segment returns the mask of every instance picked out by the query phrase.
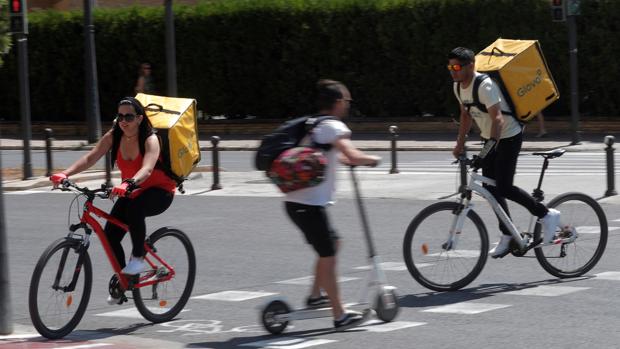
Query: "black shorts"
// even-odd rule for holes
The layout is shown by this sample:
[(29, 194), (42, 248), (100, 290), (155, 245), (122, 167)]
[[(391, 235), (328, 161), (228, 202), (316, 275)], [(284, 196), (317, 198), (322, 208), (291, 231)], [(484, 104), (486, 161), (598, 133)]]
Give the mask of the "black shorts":
[(285, 206), (287, 213), (291, 219), (300, 229), (304, 234), (308, 243), (311, 244), (320, 257), (328, 257), (335, 256), (336, 252), (336, 241), (340, 238), (329, 224), (325, 207), (309, 205), (286, 201)]

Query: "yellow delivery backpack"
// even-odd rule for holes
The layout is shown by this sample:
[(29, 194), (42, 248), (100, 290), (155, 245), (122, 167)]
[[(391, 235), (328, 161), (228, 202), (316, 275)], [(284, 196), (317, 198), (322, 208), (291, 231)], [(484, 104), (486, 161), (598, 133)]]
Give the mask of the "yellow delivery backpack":
[(517, 121), (523, 122), (528, 121), (549, 105), (559, 98), (559, 92), (548, 67), (540, 46), (537, 40), (513, 40), (500, 38), (476, 55), (475, 62), (477, 71), (488, 75), (499, 84), (501, 90), (512, 110)]
[(192, 99), (158, 96), (139, 93), (135, 98), (140, 101), (145, 108), (146, 115), (159, 136), (161, 148), (162, 169), (170, 177), (175, 180), (182, 192), (182, 183), (200, 161), (201, 157), (199, 145), (197, 123), (196, 100)]

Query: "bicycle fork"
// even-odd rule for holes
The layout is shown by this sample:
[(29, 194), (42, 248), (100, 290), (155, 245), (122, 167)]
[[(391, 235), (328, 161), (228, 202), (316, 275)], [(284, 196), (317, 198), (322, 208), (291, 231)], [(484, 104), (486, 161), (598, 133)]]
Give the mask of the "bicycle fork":
[(466, 218), (469, 212), (474, 205), (467, 199), (460, 202), (458, 207), (454, 211), (455, 218), (454, 218), (450, 229), (448, 238), (446, 242), (442, 244), (442, 248), (447, 251), (455, 250)]
[[(66, 261), (69, 254), (70, 250), (74, 248), (73, 246), (64, 247), (61, 258), (52, 287), (56, 291), (60, 290), (64, 292), (74, 292), (84, 261), (85, 255), (89, 245), (90, 229), (87, 227), (82, 226), (78, 224), (70, 227), (71, 232), (67, 238), (75, 243), (80, 243), (77, 251), (78, 257), (76, 264), (73, 270), (73, 275), (70, 283), (66, 286), (60, 286), (59, 284), (65, 269)], [(85, 237), (82, 239), (77, 239), (73, 237), (74, 231), (80, 228), (85, 229)]]

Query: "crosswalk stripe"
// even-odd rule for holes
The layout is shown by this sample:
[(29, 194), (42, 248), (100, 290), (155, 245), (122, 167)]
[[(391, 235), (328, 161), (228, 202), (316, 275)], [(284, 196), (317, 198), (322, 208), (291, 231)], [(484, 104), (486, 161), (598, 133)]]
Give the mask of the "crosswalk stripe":
[(240, 346), (261, 348), (270, 349), (301, 349), (310, 347), (320, 345), (337, 342), (336, 340), (326, 339), (307, 338), (297, 337), (283, 337), (279, 338), (271, 339), (266, 340), (248, 343), (241, 344)]
[(422, 326), (428, 324), (424, 322), (413, 322), (403, 321), (385, 322), (378, 320), (370, 320), (358, 327), (353, 328), (348, 332), (389, 332), (403, 329), (413, 327)]
[[(307, 276), (305, 277), (297, 278), (280, 281), (275, 282), (279, 284), (300, 285), (310, 285), (312, 284), (314, 280), (314, 276)], [(342, 277), (342, 276), (338, 278), (338, 282), (344, 282), (356, 280), (360, 279), (361, 278), (353, 277)]]
[(464, 314), (468, 315), (481, 313), (494, 310), (510, 307), (512, 305), (503, 304), (499, 304), (479, 303), (469, 302), (461, 302), (437, 307), (424, 310), (422, 312), (438, 313), (459, 314)]
[(590, 287), (557, 286), (541, 285), (534, 287), (530, 287), (519, 290), (504, 292), (502, 294), (512, 295), (527, 296), (542, 296), (549, 297), (562, 296), (568, 294), (585, 290), (590, 289)]
[(236, 302), (248, 300), (263, 297), (275, 295), (278, 293), (266, 292), (236, 291), (232, 291), (225, 291), (197, 296), (191, 297), (192, 299), (211, 300), (225, 301)]
[(620, 272), (614, 271), (607, 271), (609, 272), (604, 272), (596, 274), (595, 275), (597, 279), (610, 280), (616, 281), (620, 281)]

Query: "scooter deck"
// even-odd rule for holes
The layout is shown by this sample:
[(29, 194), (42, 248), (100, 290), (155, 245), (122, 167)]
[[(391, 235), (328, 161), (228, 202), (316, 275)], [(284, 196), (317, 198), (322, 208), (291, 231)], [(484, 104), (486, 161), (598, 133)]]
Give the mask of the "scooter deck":
[[(319, 308), (305, 308), (293, 310), (292, 312), (285, 314), (278, 314), (273, 317), (278, 321), (292, 321), (309, 319), (320, 318), (332, 317), (332, 307), (321, 307)], [(361, 310), (363, 313), (370, 312), (369, 303), (352, 303), (344, 305), (346, 309)]]

